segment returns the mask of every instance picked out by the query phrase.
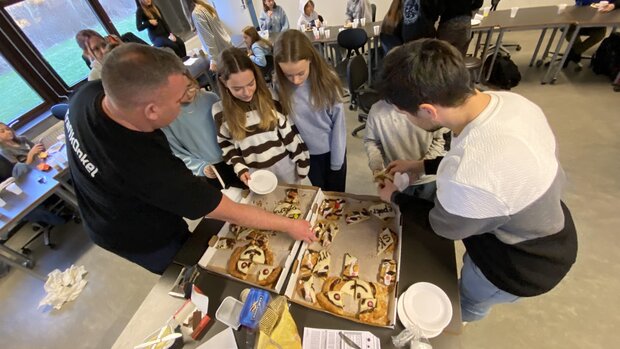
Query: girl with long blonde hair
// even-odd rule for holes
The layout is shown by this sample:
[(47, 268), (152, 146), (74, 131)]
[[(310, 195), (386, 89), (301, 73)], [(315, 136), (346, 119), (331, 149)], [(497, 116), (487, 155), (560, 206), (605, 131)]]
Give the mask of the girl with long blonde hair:
[(218, 142), (222, 150), (224, 160), (234, 167), (234, 171), (247, 186), (251, 179), (251, 173), (258, 169), (267, 169), (274, 173), (281, 183), (298, 183), (307, 176), (309, 168), (309, 156), (307, 148), (296, 128), (282, 112), (280, 104), (275, 101), (259, 69), (242, 50), (235, 48), (228, 48), (221, 53), (218, 65), (218, 83), (222, 100), (214, 105), (212, 113), (218, 128)]
[(249, 58), (255, 64), (263, 68), (267, 66), (267, 60), (266, 56), (272, 54), (272, 44), (267, 40), (262, 38), (254, 27), (250, 26), (246, 26), (242, 31), (243, 35), (243, 39), (246, 45)]
[(278, 92), (279, 99), (284, 111), (296, 125), (310, 152), (310, 167), (309, 178), (313, 185), (318, 186), (326, 190), (344, 192), (346, 180), (346, 129), (344, 115), (344, 109), (342, 101), (343, 89), (339, 78), (314, 48), (307, 36), (302, 32), (290, 29), (279, 36), (274, 46), (274, 58)]
[(194, 5), (191, 15), (192, 21), (195, 25), (197, 34), (210, 62), (210, 71), (216, 71), (217, 67), (216, 60), (222, 50), (232, 46), (231, 39), (229, 34), (224, 27), (214, 7), (202, 0), (191, 0)]

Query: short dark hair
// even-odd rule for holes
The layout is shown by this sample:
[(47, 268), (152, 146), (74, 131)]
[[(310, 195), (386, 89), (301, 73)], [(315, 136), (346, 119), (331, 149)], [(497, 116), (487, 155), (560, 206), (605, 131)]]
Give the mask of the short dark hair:
[(170, 76), (177, 74), (181, 75), (186, 73), (186, 68), (180, 59), (173, 53), (167, 50), (134, 43), (127, 43), (120, 46), (107, 54), (103, 64), (101, 78), (105, 93), (114, 103), (127, 107), (133, 107), (148, 100), (153, 91), (167, 84)]
[(474, 94), (475, 90), (469, 72), (465, 66), (461, 53), (448, 43), (434, 39), (420, 39), (401, 46), (393, 50), (385, 57), (383, 67), (377, 87), (385, 100), (402, 110), (414, 114), (418, 111), (420, 104), (427, 103), (440, 105), (446, 107), (455, 107), (464, 103), (466, 99)]

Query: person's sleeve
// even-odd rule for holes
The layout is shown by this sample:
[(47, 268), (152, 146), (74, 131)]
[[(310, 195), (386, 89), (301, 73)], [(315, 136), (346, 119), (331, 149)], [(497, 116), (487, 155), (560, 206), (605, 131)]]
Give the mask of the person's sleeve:
[(175, 156), (182, 160), (186, 167), (195, 175), (200, 176), (204, 176), (204, 168), (207, 164), (207, 162), (188, 151), (183, 145), (182, 141), (174, 135), (174, 133), (168, 128), (162, 128), (162, 130), (166, 136), (169, 144), (172, 151)]
[(286, 116), (279, 114), (278, 127), (279, 136), (282, 140), (285, 147), (289, 153), (289, 156), (296, 165), (297, 169), (297, 173), (300, 178), (304, 178), (308, 175), (310, 163), (309, 161), (310, 157), (308, 149), (301, 137), (296, 127)]
[(346, 148), (346, 141), (347, 137), (345, 119), (345, 115), (343, 103), (336, 103), (328, 112), (330, 115), (332, 122), (332, 127), (330, 143), (330, 169), (333, 171), (337, 171), (341, 169), (344, 163)]
[(254, 64), (255, 64), (261, 67), (265, 67), (267, 65), (266, 54), (267, 50), (266, 50), (258, 44), (254, 43), (251, 48), (252, 50), (252, 56), (250, 56), (250, 58)]
[[(234, 171), (239, 177), (250, 169), (246, 166), (240, 151), (236, 146), (231, 134), (225, 123), (216, 122), (219, 128), (217, 136), (217, 140), (219, 145), (222, 150), (222, 157), (227, 164), (233, 166)], [(213, 110), (213, 115), (216, 116), (220, 111), (218, 105), (214, 105)]]
[(285, 31), (289, 29), (290, 28), (288, 19), (286, 14), (282, 8), (281, 28), (281, 31)]
[(12, 176), (15, 178), (19, 178), (24, 175), (30, 171), (30, 166), (24, 163), (16, 163), (12, 170)]
[(481, 8), (483, 4), (483, 0), (472, 0), (472, 2), (471, 11), (474, 12)]
[(302, 25), (305, 24), (305, 20), (303, 15), (300, 15), (300, 16), (297, 22), (297, 28), (298, 30), (302, 30)]
[(348, 1), (346, 5), (345, 16), (345, 21), (349, 21), (352, 22), (354, 18), (353, 8), (349, 5)]
[[(499, 215), (494, 215), (486, 217), (477, 218), (469, 217), (455, 213), (451, 208), (443, 206), (439, 197), (435, 197), (435, 205), (429, 214), (429, 221), (432, 228), (435, 233), (443, 237), (453, 240), (461, 240), (470, 236), (479, 235), (493, 231), (504, 224), (509, 220), (509, 216)], [(473, 195), (468, 195), (468, 199), (472, 201), (467, 201), (468, 206), (473, 207), (481, 204), (485, 206), (491, 204), (504, 206), (499, 200), (492, 198), (488, 195), (479, 196)]]
[(196, 31), (199, 38), (203, 47), (206, 51), (209, 60), (215, 59), (219, 54), (213, 33), (214, 32), (210, 29), (208, 21), (204, 18), (193, 13), (192, 14), (192, 19), (196, 28)]
[(143, 30), (148, 28), (150, 24), (143, 11), (139, 6), (136, 12), (136, 26), (138, 31), (143, 31)]
[(369, 167), (371, 171), (380, 170), (385, 167), (384, 160), (384, 152), (383, 147), (381, 141), (376, 133), (376, 128), (375, 117), (372, 108), (367, 118), (366, 127), (366, 131), (365, 136), (363, 141), (369, 163)]
[[(142, 156), (128, 159), (136, 169), (141, 171), (127, 171), (123, 179), (125, 183), (140, 200), (168, 212), (191, 219), (196, 219), (206, 216), (218, 206), (222, 198), (222, 193), (217, 189), (206, 182), (203, 178), (193, 175), (185, 166), (182, 161), (174, 156), (170, 152), (168, 144), (164, 140), (152, 148), (151, 156)], [(155, 156), (158, 161), (152, 161)]]
[(433, 138), (431, 143), (426, 153), (422, 159), (433, 159), (439, 156), (445, 156), (445, 144), (444, 133), (441, 129), (437, 131), (433, 132)]
[(4, 150), (6, 149), (1, 149), (0, 152), (0, 156), (2, 156), (12, 163), (18, 163), (18, 161), (15, 155), (11, 152)]
[(259, 26), (261, 30), (270, 30), (271, 28), (271, 16), (270, 18), (264, 10), (260, 15), (259, 20)]

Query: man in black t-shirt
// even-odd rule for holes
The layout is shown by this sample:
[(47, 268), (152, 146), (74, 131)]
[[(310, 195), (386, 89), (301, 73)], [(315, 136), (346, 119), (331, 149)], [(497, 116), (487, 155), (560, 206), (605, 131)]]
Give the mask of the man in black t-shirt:
[(206, 215), (212, 218), (254, 228), (287, 232), (295, 239), (310, 241), (314, 238), (307, 221), (286, 219), (257, 208), (232, 202), (219, 191), (191, 173), (179, 159), (172, 154), (165, 136), (159, 129), (171, 123), (179, 114), (182, 100), (192, 84), (185, 74), (185, 67), (175, 55), (164, 50), (136, 44), (124, 44), (107, 55), (102, 71), (102, 81), (94, 81), (83, 86), (72, 99), (65, 125), (70, 169), (85, 228), (96, 244), (142, 266), (155, 273), (162, 273), (189, 235), (188, 228), (182, 217), (196, 219)]

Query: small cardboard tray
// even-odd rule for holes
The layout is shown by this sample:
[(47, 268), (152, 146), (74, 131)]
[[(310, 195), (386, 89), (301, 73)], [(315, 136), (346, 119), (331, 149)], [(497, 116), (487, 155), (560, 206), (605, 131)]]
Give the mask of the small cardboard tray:
[[(346, 201), (341, 218), (337, 220), (339, 231), (333, 241), (326, 249), (330, 254), (330, 270), (328, 276), (341, 276), (344, 262), (344, 254), (348, 253), (358, 258), (359, 274), (358, 279), (370, 282), (378, 282), (379, 267), (382, 260), (390, 258), (395, 260), (397, 264), (395, 287), (388, 291), (387, 302), (387, 324), (381, 324), (365, 322), (358, 319), (353, 311), (357, 305), (357, 301), (351, 298), (345, 304), (345, 315), (340, 315), (328, 311), (316, 303), (307, 302), (297, 291), (297, 285), (304, 254), (307, 249), (318, 250), (324, 249), (317, 241), (310, 244), (303, 242), (292, 268), (292, 274), (286, 287), (285, 294), (291, 301), (312, 309), (320, 311), (352, 321), (379, 327), (393, 328), (396, 320), (398, 279), (399, 281), (402, 232), (400, 213), (396, 207), (391, 207), (394, 211), (394, 217), (384, 221), (371, 214), (369, 220), (350, 224), (345, 223), (345, 215), (353, 211), (357, 211), (383, 202), (376, 196), (362, 196), (344, 193), (318, 191), (316, 198), (317, 205), (313, 210), (310, 222), (313, 227), (317, 220), (324, 219), (320, 212), (320, 204), (327, 198), (331, 199), (340, 198)], [(377, 255), (378, 236), (386, 228), (390, 228), (397, 236), (397, 243), (392, 253), (385, 252)], [(324, 279), (315, 278), (314, 285), (315, 292), (319, 295)]]
[[(278, 293), (281, 291), (301, 242), (293, 240), (288, 234), (284, 233), (265, 231), (261, 231), (269, 236), (269, 249), (273, 252), (274, 261), (273, 265), (283, 267), (276, 282), (266, 287), (258, 284), (256, 275), (258, 267), (256, 265), (251, 268), (247, 278), (243, 280), (228, 273), (227, 264), (235, 248), (245, 245), (249, 241), (237, 241), (232, 249), (217, 249), (215, 246), (219, 238), (236, 238), (230, 231), (230, 223), (227, 222), (211, 240), (207, 249), (198, 263), (201, 267), (211, 272), (261, 288)], [(316, 187), (296, 185), (279, 185), (272, 193), (261, 195), (251, 193), (239, 202), (259, 207), (267, 211), (272, 212), (279, 202), (285, 200), (285, 193), (287, 189), (298, 189), (299, 208), (306, 220), (310, 219), (312, 209), (318, 189)]]

